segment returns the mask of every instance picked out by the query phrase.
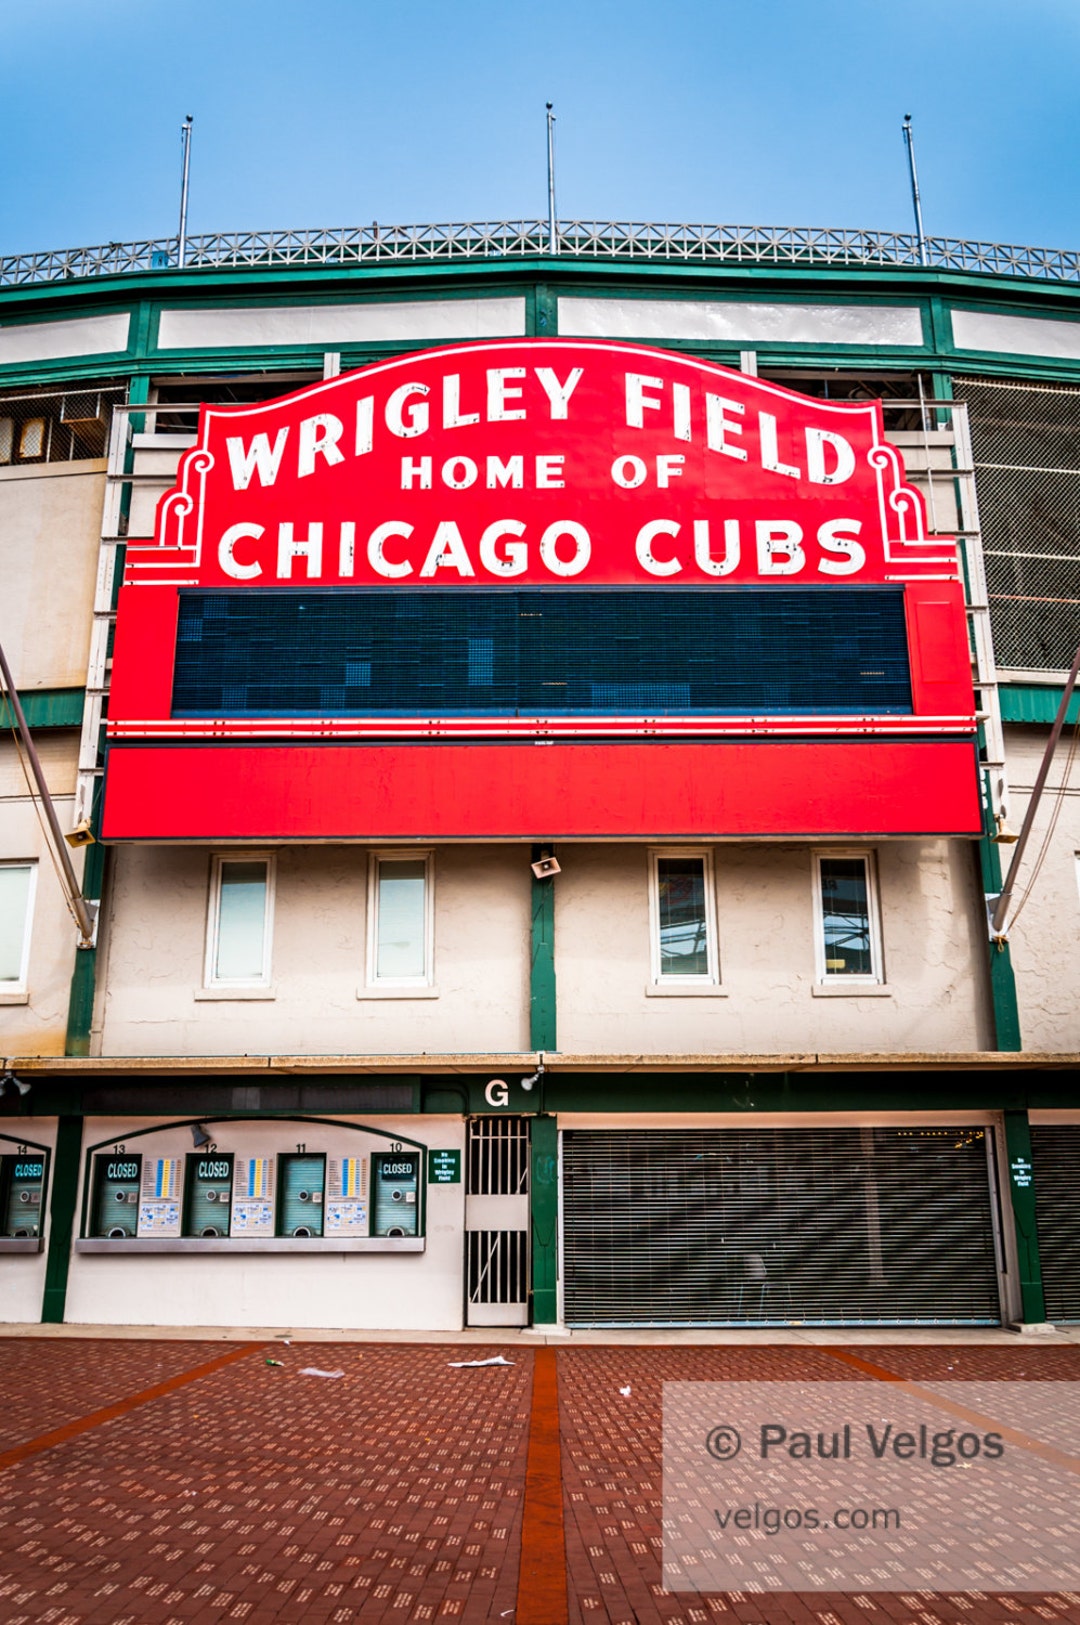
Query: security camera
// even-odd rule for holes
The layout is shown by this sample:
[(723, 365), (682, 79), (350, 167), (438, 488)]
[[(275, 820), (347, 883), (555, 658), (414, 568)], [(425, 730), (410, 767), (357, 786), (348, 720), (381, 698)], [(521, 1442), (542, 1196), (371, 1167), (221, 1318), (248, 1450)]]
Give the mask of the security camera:
[(561, 872), (561, 867), (556, 858), (550, 854), (546, 854), (537, 861), (531, 864), (532, 872), (537, 879), (541, 880), (553, 877)]
[(521, 1080), (521, 1086), (524, 1091), (531, 1092), (543, 1076), (545, 1069), (542, 1062), (533, 1074)]

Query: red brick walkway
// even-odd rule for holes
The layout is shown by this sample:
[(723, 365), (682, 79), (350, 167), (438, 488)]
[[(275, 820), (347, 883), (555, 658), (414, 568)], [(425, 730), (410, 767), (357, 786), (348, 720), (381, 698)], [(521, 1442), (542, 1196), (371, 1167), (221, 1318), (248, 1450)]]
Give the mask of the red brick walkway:
[[(683, 1596), (663, 1592), (660, 1565), (660, 1389), (663, 1381), (876, 1381), (821, 1349), (760, 1347), (596, 1347), (506, 1352), (514, 1366), (453, 1370), (450, 1360), (486, 1358), (483, 1347), (319, 1344), (259, 1349), (29, 1456), (0, 1474), (0, 1616), (7, 1625), (167, 1625), (227, 1621), (348, 1625), (352, 1620), (558, 1623), (558, 1606), (577, 1625), (991, 1625), (1013, 1619), (1080, 1622), (1080, 1596), (979, 1598), (919, 1595)], [(0, 1448), (10, 1448), (197, 1370), (235, 1344), (0, 1340)], [(968, 1347), (864, 1349), (873, 1365), (915, 1381), (1014, 1378), (1080, 1382), (1080, 1348)], [(563, 1528), (550, 1494), (555, 1470), (562, 1471)], [(340, 1380), (300, 1376), (302, 1366), (345, 1370)]]

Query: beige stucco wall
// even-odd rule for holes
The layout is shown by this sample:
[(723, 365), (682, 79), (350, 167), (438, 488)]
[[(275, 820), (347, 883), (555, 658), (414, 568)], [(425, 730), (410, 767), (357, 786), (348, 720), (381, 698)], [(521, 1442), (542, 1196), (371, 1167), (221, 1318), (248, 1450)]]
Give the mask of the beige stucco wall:
[(556, 959), (560, 1049), (578, 1053), (755, 1053), (973, 1050), (989, 1046), (990, 1036), (972, 854), (968, 843), (928, 840), (884, 843), (877, 850), (886, 992), (858, 996), (816, 996), (811, 849), (794, 845), (724, 845), (713, 848), (722, 992), (714, 995), (658, 995), (652, 990), (646, 847), (560, 847), (556, 899)]
[(102, 992), (95, 1045), (103, 1054), (359, 1054), (520, 1051), (527, 1047), (530, 908), (530, 875), (525, 848), (445, 847), (435, 854), (435, 996), (357, 997), (364, 988), (368, 854), (362, 847), (293, 847), (277, 853), (272, 999), (199, 1000), (203, 979), (210, 855), (206, 849), (133, 847), (117, 849), (101, 971)]
[[(175, 444), (170, 447), (148, 449), (137, 447), (134, 453), (133, 467), (141, 482), (132, 487), (129, 512), (128, 535), (133, 538), (149, 538), (154, 534), (157, 505), (164, 494), (173, 487), (183, 448)], [(184, 437), (176, 435), (168, 437), (175, 442), (185, 437), (192, 445), (196, 437), (192, 435)], [(193, 396), (199, 392), (193, 389)]]
[[(65, 1318), (69, 1323), (278, 1327), (335, 1327), (359, 1329), (459, 1330), (463, 1324), (464, 1186), (427, 1184), (426, 1245), (422, 1252), (390, 1253), (305, 1250), (302, 1242), (272, 1253), (228, 1252), (89, 1253), (72, 1249)], [(95, 1118), (86, 1125), (83, 1148), (117, 1141), (148, 1156), (182, 1156), (192, 1148), (190, 1125), (160, 1126), (147, 1119)], [(287, 1120), (215, 1124), (221, 1147), (241, 1157), (293, 1150), (298, 1128)], [(464, 1149), (464, 1126), (460, 1119), (374, 1117), (369, 1126), (428, 1148)], [(354, 1138), (342, 1125), (325, 1122), (304, 1124), (303, 1136), (311, 1151), (350, 1154), (356, 1150)], [(79, 1213), (88, 1162), (84, 1155), (80, 1179)], [(148, 1128), (159, 1131), (136, 1139), (136, 1131)]]
[[(1070, 1052), (1080, 1051), (1080, 764), (1074, 763), (1045, 860), (1015, 925), (1009, 928), (1013, 968), (1016, 977), (1022, 1042), (1024, 1050)], [(1018, 726), (1006, 728), (1006, 756), (1009, 787), (1009, 822), (1019, 831), (1049, 734), (1049, 728)], [(1014, 915), (1030, 882), (1053, 815), (1068, 756), (1069, 730), (1057, 751), (1018, 876), (1012, 908)], [(1001, 847), (1002, 867), (1008, 869), (1012, 848)]]
[(3, 549), (3, 574), (0, 595), (0, 635), (16, 684), (24, 690), (85, 685), (105, 486), (103, 459), (64, 464), (0, 469), (0, 533)]
[[(964, 841), (885, 842), (877, 850), (886, 980), (883, 991), (845, 996), (822, 993), (816, 981), (810, 847), (795, 845), (725, 845), (714, 848), (722, 987), (716, 995), (657, 993), (651, 979), (647, 848), (642, 845), (580, 845), (560, 848), (561, 873), (555, 881), (559, 1049), (574, 1053), (968, 1051), (991, 1046), (983, 945), (972, 850)], [(362, 997), (368, 854), (360, 847), (306, 847), (278, 853), (271, 999), (201, 998), (210, 853), (206, 850), (128, 847), (117, 851), (102, 964), (96, 1048), (104, 1055), (520, 1052), (528, 1043), (529, 871), (524, 847), (439, 848), (435, 857), (435, 957), (437, 997)]]
[[(0, 859), (38, 860), (37, 881), (33, 913), (27, 994), (0, 993), (0, 1056), (64, 1054), (71, 977), (77, 948), (77, 929), (68, 912), (34, 805), (30, 798), (10, 735), (0, 741)], [(72, 730), (38, 733), (36, 743), (62, 828), (70, 827), (79, 736)], [(83, 853), (71, 854), (76, 874), (81, 876)]]

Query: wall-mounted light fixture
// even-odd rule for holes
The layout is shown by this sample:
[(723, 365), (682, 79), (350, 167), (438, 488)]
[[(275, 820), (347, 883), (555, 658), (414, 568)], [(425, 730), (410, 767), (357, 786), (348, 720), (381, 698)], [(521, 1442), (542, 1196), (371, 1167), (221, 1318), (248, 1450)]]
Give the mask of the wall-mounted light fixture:
[(10, 1067), (6, 1067), (0, 1080), (0, 1094), (11, 1092), (17, 1092), (21, 1097), (25, 1097), (31, 1090), (32, 1085), (28, 1081), (18, 1078)]

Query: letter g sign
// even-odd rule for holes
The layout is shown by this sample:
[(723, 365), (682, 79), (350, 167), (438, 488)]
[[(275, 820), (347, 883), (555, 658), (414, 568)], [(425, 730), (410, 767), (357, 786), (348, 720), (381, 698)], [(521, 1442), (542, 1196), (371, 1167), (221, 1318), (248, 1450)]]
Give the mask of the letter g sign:
[(509, 1098), (507, 1085), (502, 1079), (493, 1079), (485, 1087), (485, 1098), (488, 1104), (493, 1107), (507, 1107)]

